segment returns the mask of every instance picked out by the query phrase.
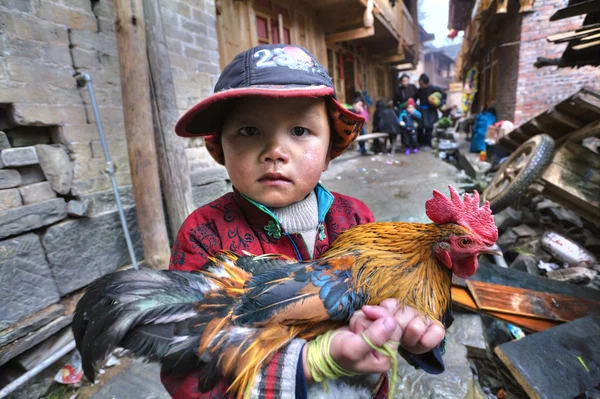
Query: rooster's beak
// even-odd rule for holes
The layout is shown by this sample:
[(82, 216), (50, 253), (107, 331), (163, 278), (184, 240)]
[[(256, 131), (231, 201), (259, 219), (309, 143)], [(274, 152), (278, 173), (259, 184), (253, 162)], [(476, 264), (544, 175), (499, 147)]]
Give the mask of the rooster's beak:
[(488, 247), (480, 252), (480, 254), (488, 254), (493, 255), (502, 256), (503, 254), (500, 248), (500, 247), (496, 244), (493, 245)]

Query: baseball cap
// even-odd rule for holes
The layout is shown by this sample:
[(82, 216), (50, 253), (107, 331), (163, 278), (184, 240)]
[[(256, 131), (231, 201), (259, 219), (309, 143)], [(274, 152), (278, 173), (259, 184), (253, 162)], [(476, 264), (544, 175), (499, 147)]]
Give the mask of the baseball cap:
[(348, 110), (337, 100), (334, 85), (326, 70), (309, 51), (300, 46), (281, 44), (256, 46), (237, 55), (223, 70), (215, 86), (213, 94), (195, 105), (180, 118), (175, 127), (176, 134), (183, 137), (193, 137), (204, 136), (206, 146), (210, 154), (218, 163), (225, 164), (221, 145), (220, 132), (228, 111), (227, 100), (252, 96), (278, 98), (292, 98), (299, 97), (326, 98), (331, 128), (331, 145), (330, 154), (332, 159), (344, 152), (360, 131), (364, 122), (363, 117)]

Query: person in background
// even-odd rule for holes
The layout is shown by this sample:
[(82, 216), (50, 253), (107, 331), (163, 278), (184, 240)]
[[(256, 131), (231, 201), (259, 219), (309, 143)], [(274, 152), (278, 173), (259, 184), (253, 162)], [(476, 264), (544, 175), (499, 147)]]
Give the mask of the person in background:
[(398, 115), (406, 106), (406, 104), (409, 99), (415, 99), (416, 97), (417, 89), (415, 85), (410, 83), (410, 79), (407, 74), (403, 74), (400, 78), (393, 95), (393, 101), (398, 110)]
[(405, 155), (410, 155), (411, 149), (413, 153), (418, 153), (417, 127), (422, 115), (418, 110), (416, 110), (414, 99), (410, 99), (407, 101), (406, 108), (400, 113), (399, 122), (402, 129), (402, 138), (405, 149)]
[[(376, 104), (376, 109), (373, 118), (373, 132), (386, 133), (390, 135), (391, 148), (387, 155), (394, 155), (397, 137), (401, 132), (399, 123), (393, 108), (393, 102), (389, 101), (386, 106), (385, 100), (379, 99)], [(380, 149), (380, 145), (379, 139), (375, 139), (375, 148)]]
[(417, 136), (419, 144), (425, 151), (431, 150), (431, 142), (434, 125), (439, 120), (438, 110), (442, 103), (446, 97), (441, 88), (431, 85), (428, 75), (422, 74), (419, 79), (419, 89), (417, 90), (416, 97), (419, 103), (419, 107), (422, 114), (422, 121), (420, 127), (417, 132)]
[[(352, 107), (351, 111), (356, 114), (363, 116), (366, 112), (363, 101), (358, 97), (355, 97)], [(368, 155), (364, 141), (359, 141), (359, 151), (361, 155)], [(367, 134), (366, 125), (366, 121), (358, 135), (361, 136)]]

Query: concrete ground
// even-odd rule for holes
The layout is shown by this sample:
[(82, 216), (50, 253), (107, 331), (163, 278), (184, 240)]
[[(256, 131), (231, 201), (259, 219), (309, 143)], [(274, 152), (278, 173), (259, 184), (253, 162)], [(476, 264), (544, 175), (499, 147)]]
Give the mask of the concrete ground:
[[(448, 195), (447, 184), (453, 184), (456, 171), (454, 167), (438, 159), (431, 153), (422, 152), (406, 156), (400, 153), (394, 156), (380, 155), (361, 156), (356, 150), (351, 150), (330, 163), (329, 169), (322, 175), (322, 182), (329, 190), (352, 196), (361, 200), (369, 206), (378, 221), (401, 221), (430, 222), (425, 213), (425, 201), (431, 197), (433, 189), (437, 189)], [(170, 398), (160, 383), (158, 366), (134, 361), (123, 365), (121, 373), (117, 372), (115, 378), (105, 382), (91, 395), (84, 395), (78, 399), (117, 399), (140, 398), (165, 399)], [(432, 379), (431, 386), (436, 387), (440, 379)], [(459, 394), (443, 397), (464, 397), (464, 393)], [(464, 357), (460, 366), (465, 369)], [(461, 383), (466, 386), (470, 379)]]
[(339, 158), (332, 161), (328, 169), (322, 176), (322, 182), (329, 190), (352, 196), (365, 202), (373, 212), (378, 221), (394, 221), (429, 222), (425, 214), (425, 201), (431, 197), (433, 189), (437, 189), (448, 196), (448, 184), (455, 184), (456, 168), (426, 152), (415, 154), (406, 155), (398, 153), (394, 156), (380, 155), (362, 156), (355, 150), (350, 150)]

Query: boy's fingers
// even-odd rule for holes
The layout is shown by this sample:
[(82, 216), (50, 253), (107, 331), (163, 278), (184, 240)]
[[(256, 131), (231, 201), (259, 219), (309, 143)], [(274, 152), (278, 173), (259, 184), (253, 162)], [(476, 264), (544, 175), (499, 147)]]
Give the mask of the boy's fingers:
[(373, 322), (367, 318), (361, 310), (355, 312), (350, 320), (349, 325), (350, 330), (355, 334), (359, 334), (367, 328)]
[(425, 323), (420, 317), (414, 317), (409, 323), (403, 332), (402, 338), (402, 342), (403, 346), (409, 347), (413, 347), (417, 345), (427, 330)]
[(393, 313), (391, 313), (385, 308), (381, 306), (370, 306), (366, 305), (368, 306), (363, 306), (362, 310), (365, 316), (373, 321), (381, 318), (393, 316)]
[(445, 329), (441, 326), (439, 324), (433, 323), (428, 328), (424, 335), (422, 337), (418, 344), (422, 347), (422, 349), (426, 352), (434, 348), (441, 343), (445, 335)]
[[(395, 320), (391, 317), (384, 317), (375, 321), (363, 332), (366, 338), (375, 346), (381, 346), (391, 338), (397, 326)], [(350, 356), (348, 358), (361, 359), (363, 358), (374, 350), (367, 343), (365, 339), (360, 335), (357, 335), (351, 340), (354, 341), (346, 346), (345, 354)]]

